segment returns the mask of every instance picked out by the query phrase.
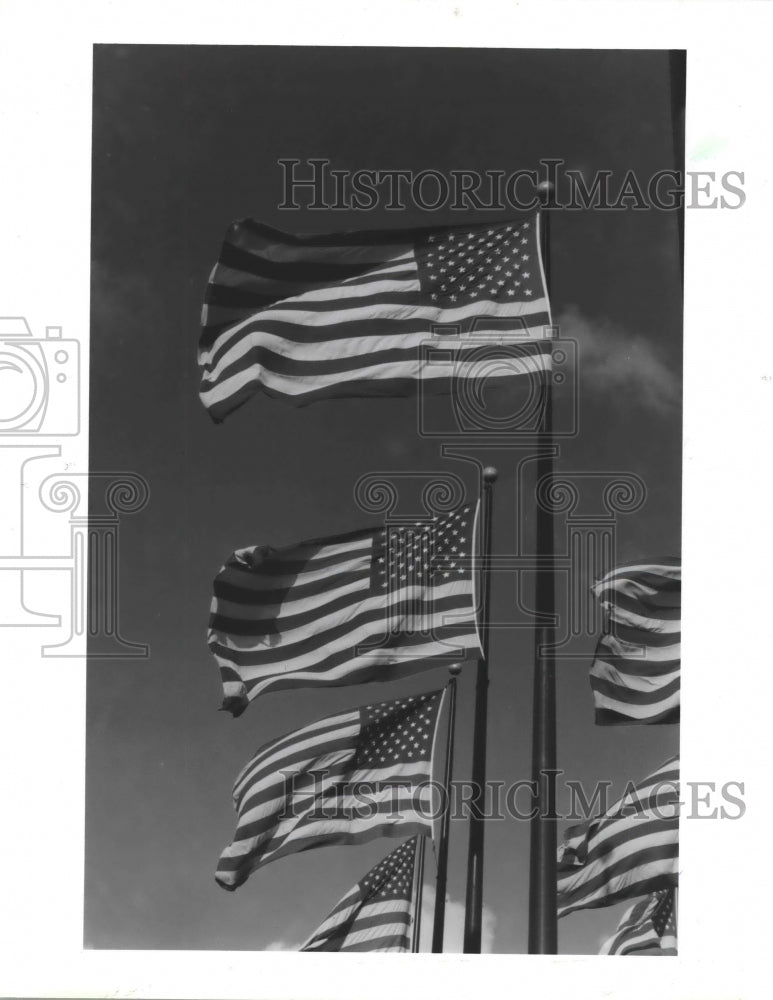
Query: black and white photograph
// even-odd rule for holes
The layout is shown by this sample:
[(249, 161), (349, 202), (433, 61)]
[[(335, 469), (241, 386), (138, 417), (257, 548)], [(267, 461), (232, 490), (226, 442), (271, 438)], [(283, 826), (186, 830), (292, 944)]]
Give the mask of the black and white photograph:
[(681, 201), (684, 53), (656, 52), (105, 46), (94, 51), (90, 463), (135, 470), (148, 482), (148, 508), (125, 527), (130, 549), (120, 563), (121, 629), (148, 646), (148, 656), (90, 663), (87, 696), (85, 945), (96, 948), (206, 948), (593, 953), (602, 948), (676, 951), (681, 557)]
[[(518, 37), (536, 5), (492, 4), (487, 17), (452, 4), (396, 4), (394, 21), (376, 13), (370, 31), (300, 4), (275, 16), (257, 4), (242, 33), (204, 13), (200, 31), (175, 29), (174, 4), (159, 6), (159, 23), (95, 14), (93, 23), (55, 21), (39, 29), (56, 53), (55, 22), (74, 39), (60, 91), (50, 79), (29, 83), (29, 115), (8, 111), (8, 135), (33, 134), (44, 104), (53, 147), (74, 179), (47, 189), (45, 163), (11, 141), (8, 272), (16, 283), (0, 305), (1, 626), (6, 639), (8, 712), (23, 717), (5, 746), (9, 981), (0, 996), (393, 997), (527, 989), (564, 997), (574, 984), (585, 995), (758, 996), (752, 966), (736, 980), (729, 964), (763, 939), (765, 418), (769, 419), (769, 350), (754, 319), (765, 285), (750, 270), (761, 263), (771, 195), (748, 157), (766, 155), (759, 106), (771, 73), (751, 58), (737, 73), (719, 68), (720, 23), (687, 32), (686, 4), (617, 4), (680, 15), (660, 32), (583, 22), (577, 10), (611, 5), (544, 3), (567, 20)], [(767, 11), (737, 4), (750, 45), (760, 52)], [(34, 949), (52, 940), (57, 960), (30, 962)], [(36, 189), (34, 227), (21, 179)], [(223, 18), (245, 16), (243, 4), (222, 4)], [(314, 959), (311, 952), (353, 953), (355, 959)], [(729, 4), (710, 5), (730, 25)]]

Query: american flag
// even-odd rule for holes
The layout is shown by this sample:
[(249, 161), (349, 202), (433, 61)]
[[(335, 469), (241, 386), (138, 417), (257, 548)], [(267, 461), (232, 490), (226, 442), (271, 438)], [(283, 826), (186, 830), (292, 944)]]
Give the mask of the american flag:
[[(238, 221), (229, 230), (206, 290), (199, 350), (202, 403), (218, 423), (258, 391), (301, 405), (326, 397), (414, 395), (421, 380), (427, 392), (448, 393), (457, 382), (481, 377), (481, 343), (502, 342), (505, 364), (491, 365), (490, 349), (486, 350), (486, 377), (525, 375), (541, 380), (550, 367), (549, 309), (540, 254), (538, 213), (520, 221), (419, 231), (355, 232), (326, 235), (289, 235), (249, 219)], [(432, 336), (436, 326), (458, 328), (457, 336)], [(442, 356), (427, 346), (446, 348)]]
[(676, 954), (677, 938), (675, 907), (676, 889), (665, 889), (654, 893), (644, 899), (638, 901), (625, 912), (615, 932), (602, 946), (599, 954), (610, 955), (633, 955), (654, 949)]
[(326, 919), (302, 947), (300, 951), (352, 952), (407, 952), (410, 948), (410, 931), (415, 903), (414, 882), (417, 851), (419, 837), (413, 837), (396, 848), (355, 885), (337, 904)]
[(238, 716), (252, 699), (266, 690), (384, 681), (446, 662), (456, 662), (480, 655), (475, 608), (473, 557), (478, 507), (469, 505), (408, 525), (371, 529), (304, 542), (283, 548), (261, 546), (236, 550), (215, 578), (208, 642), (220, 668), (224, 691), (223, 708)]
[(657, 890), (676, 886), (678, 873), (678, 789), (679, 771), (678, 756), (665, 762), (659, 769), (636, 785), (630, 784), (623, 797), (601, 816), (568, 829), (558, 852), (558, 916), (566, 916), (576, 910), (606, 906)]
[(333, 715), (272, 741), (259, 749), (237, 777), (232, 793), (238, 822), (232, 843), (222, 852), (215, 879), (225, 890), (237, 889), (257, 868), (286, 855), (333, 844), (361, 843), (382, 835), (393, 837), (432, 832), (431, 780), (434, 739), (443, 690), (362, 707)]
[(641, 562), (617, 567), (596, 583), (593, 588), (607, 614), (607, 632), (600, 639), (590, 674), (595, 706), (597, 724), (638, 724), (678, 722), (680, 706), (681, 571), (680, 561), (674, 559), (663, 559), (655, 562)]

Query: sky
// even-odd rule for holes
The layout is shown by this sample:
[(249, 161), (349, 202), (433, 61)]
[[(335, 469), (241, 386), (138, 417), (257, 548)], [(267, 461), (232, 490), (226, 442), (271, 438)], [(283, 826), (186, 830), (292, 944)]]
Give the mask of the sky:
[[(249, 755), (265, 741), (336, 710), (442, 686), (448, 672), (437, 668), (401, 682), (265, 695), (236, 720), (218, 710), (222, 688), (205, 640), (212, 579), (233, 548), (262, 543), (281, 545), (377, 522), (357, 509), (352, 492), (359, 477), (373, 472), (456, 473), (475, 496), (475, 464), (441, 454), (442, 439), (419, 434), (415, 399), (330, 400), (299, 410), (259, 395), (217, 427), (197, 400), (196, 347), (204, 288), (228, 224), (246, 215), (291, 232), (462, 224), (503, 216), (481, 210), (283, 210), (280, 159), (324, 157), (337, 169), (516, 170), (553, 156), (590, 177), (597, 169), (646, 177), (674, 165), (667, 52), (146, 46), (96, 46), (94, 64), (90, 468), (138, 472), (150, 485), (149, 507), (121, 524), (119, 562), (121, 630), (126, 639), (149, 644), (147, 660), (91, 661), (88, 676), (85, 946), (93, 948), (256, 950), (294, 948), (312, 932), (346, 890), (395, 846), (391, 840), (311, 851), (267, 865), (235, 893), (225, 893), (213, 881), (217, 858), (234, 831), (230, 785)], [(674, 212), (588, 210), (553, 213), (550, 256), (552, 308), (563, 335), (578, 342), (578, 433), (560, 444), (558, 472), (634, 474), (646, 485), (645, 503), (616, 523), (618, 561), (679, 553), (681, 504), (681, 304), (677, 220)], [(678, 727), (595, 727), (587, 675), (596, 635), (573, 637), (558, 662), (558, 765), (570, 780), (611, 780), (616, 791), (652, 770), (678, 748)], [(520, 627), (491, 629), (488, 778), (510, 782), (530, 775), (532, 632), (517, 604), (513, 577), (493, 574), (492, 619)], [(529, 825), (511, 820), (487, 823), (484, 877), (484, 951), (526, 952)], [(500, 468), (494, 503), (493, 553), (512, 553), (518, 520), (530, 542), (534, 508), (515, 494), (517, 456), (509, 450), (477, 448), (469, 456)], [(620, 915), (619, 907), (573, 914), (558, 925), (561, 953), (594, 953)], [(461, 820), (451, 830), (447, 950), (460, 950), (467, 830)], [(455, 777), (469, 777), (474, 667), (460, 676)], [(557, 419), (572, 411), (572, 379), (556, 392)], [(439, 427), (448, 416), (447, 401), (432, 400), (429, 414)], [(426, 906), (432, 904), (433, 860), (428, 855)], [(565, 544), (565, 522), (557, 517), (556, 546)]]

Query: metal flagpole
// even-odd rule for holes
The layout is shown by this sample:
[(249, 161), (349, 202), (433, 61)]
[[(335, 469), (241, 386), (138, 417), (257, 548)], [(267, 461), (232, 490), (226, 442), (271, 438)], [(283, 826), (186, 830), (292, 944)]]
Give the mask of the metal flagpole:
[(483, 806), (485, 801), (488, 662), (490, 570), (493, 485), (499, 474), (494, 467), (486, 467), (483, 471), (483, 501), (481, 505), (483, 548), (482, 594), (481, 607), (481, 633), (482, 655), (477, 664), (477, 670), (471, 782), (473, 787), (470, 810), (468, 858), (463, 949), (464, 953), (481, 953), (483, 885), (484, 828)]
[(414, 907), (414, 917), (411, 952), (415, 954), (419, 952), (421, 926), (421, 917), (423, 893), (424, 865), (426, 842), (426, 837), (422, 835), (418, 838), (415, 868)]
[[(554, 625), (545, 623), (552, 620), (555, 612), (553, 513), (536, 503), (536, 550), (540, 568), (536, 575), (535, 609), (537, 620), (535, 636), (533, 702), (532, 783), (536, 791), (534, 816), (531, 820), (530, 841), (529, 927), (528, 950), (530, 954), (557, 954), (556, 857), (557, 842), (555, 812), (556, 724), (555, 662), (553, 651)], [(544, 387), (543, 425), (539, 437), (536, 467), (537, 483), (553, 473), (552, 386), (549, 381)], [(550, 293), (549, 210), (541, 213), (542, 255), (548, 298)], [(546, 181), (541, 187), (543, 191), (543, 207), (549, 209), (552, 201), (553, 185)]]
[[(685, 186), (686, 182), (684, 174), (685, 160), (685, 112), (686, 90), (686, 50), (674, 50), (669, 52), (669, 68), (673, 139), (675, 168), (681, 175), (680, 189), (683, 201), (685, 196)], [(684, 272), (684, 203), (678, 208), (677, 215), (680, 263), (680, 271), (683, 284)]]
[(448, 669), (452, 676), (448, 686), (449, 692), (449, 707), (444, 782), (444, 799), (437, 855), (436, 893), (435, 897), (432, 948), (432, 953), (443, 953), (446, 893), (447, 887), (448, 850), (450, 826), (451, 800), (451, 783), (453, 771), (453, 763), (456, 709), (456, 677), (462, 669), (458, 663)]

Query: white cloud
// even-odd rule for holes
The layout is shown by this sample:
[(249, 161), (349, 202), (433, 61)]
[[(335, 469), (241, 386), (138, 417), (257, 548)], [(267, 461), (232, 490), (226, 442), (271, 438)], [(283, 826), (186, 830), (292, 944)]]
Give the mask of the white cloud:
[[(446, 905), (444, 936), (444, 953), (459, 953), (463, 952), (464, 903), (448, 898)], [(434, 915), (435, 891), (433, 886), (425, 886), (422, 909), (421, 952), (431, 951), (431, 944)], [(497, 920), (495, 912), (484, 903), (483, 909), (481, 943), (481, 953), (490, 953), (494, 951), (495, 935)]]
[(630, 401), (655, 414), (664, 416), (673, 415), (680, 405), (681, 393), (680, 379), (664, 361), (646, 338), (602, 320), (592, 320), (583, 316), (576, 306), (571, 306), (558, 317), (562, 336), (577, 341), (580, 382), (591, 386), (596, 398), (600, 394), (620, 397), (621, 392)]
[(263, 950), (268, 951), (285, 951), (298, 952), (304, 942), (294, 942), (282, 939), (277, 939), (266, 945)]

